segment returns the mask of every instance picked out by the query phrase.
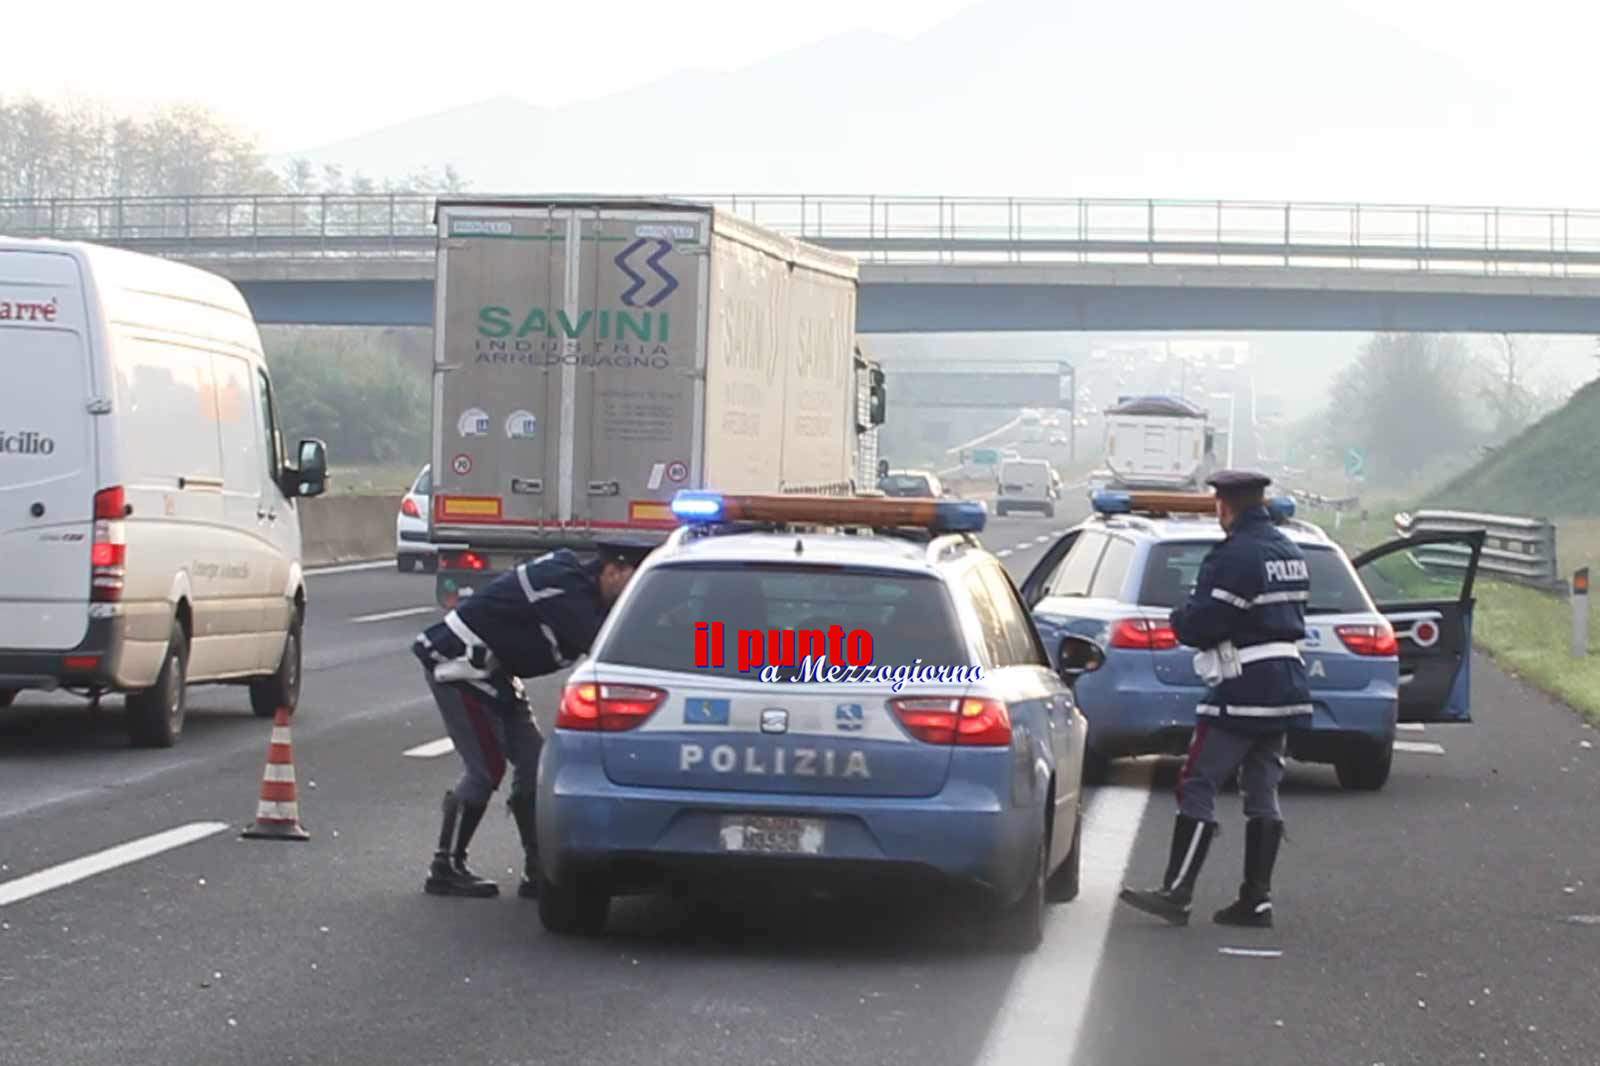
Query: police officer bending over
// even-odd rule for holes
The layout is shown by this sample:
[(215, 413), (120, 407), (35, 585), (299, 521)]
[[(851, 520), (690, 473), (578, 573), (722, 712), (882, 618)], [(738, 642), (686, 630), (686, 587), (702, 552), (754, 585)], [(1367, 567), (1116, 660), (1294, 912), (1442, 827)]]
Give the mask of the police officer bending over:
[(1146, 891), (1124, 888), (1121, 900), (1176, 925), (1187, 924), (1194, 888), (1216, 829), (1214, 805), (1219, 787), (1242, 768), (1241, 787), (1247, 823), (1244, 874), (1238, 900), (1213, 916), (1219, 925), (1261, 927), (1272, 926), (1271, 877), (1283, 830), (1278, 798), (1289, 728), (1308, 725), (1312, 710), (1307, 671), (1296, 644), (1304, 637), (1309, 577), (1303, 553), (1273, 523), (1263, 503), (1268, 477), (1243, 471), (1219, 471), (1208, 482), (1216, 488), (1216, 511), (1227, 537), (1206, 555), (1189, 601), (1172, 613), (1171, 623), (1182, 643), (1200, 649), (1195, 668), (1210, 686), (1197, 711), (1197, 722), (1178, 786), (1179, 807), (1166, 874), (1160, 887)]
[(519, 678), (542, 676), (566, 668), (587, 652), (606, 614), (653, 545), (624, 541), (602, 542), (598, 559), (585, 565), (570, 549), (554, 551), (497, 577), (416, 638), (412, 649), (424, 665), (425, 677), (464, 769), (460, 782), (444, 796), (442, 828), (424, 889), (428, 894), (482, 897), (498, 895), (498, 885), (471, 872), (466, 865), (467, 848), (510, 761), (514, 771), (509, 803), (525, 853), (524, 874), (517, 893), (526, 899), (537, 896), (538, 861), (534, 813), (538, 762), (543, 744)]

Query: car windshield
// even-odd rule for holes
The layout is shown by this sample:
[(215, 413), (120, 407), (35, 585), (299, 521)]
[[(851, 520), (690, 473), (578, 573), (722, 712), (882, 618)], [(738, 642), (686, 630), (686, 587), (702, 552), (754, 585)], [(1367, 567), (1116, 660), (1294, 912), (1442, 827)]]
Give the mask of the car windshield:
[(891, 475), (882, 480), (880, 487), (886, 494), (900, 496), (916, 496), (931, 495), (931, 490), (927, 479), (921, 476), (913, 475)]
[(703, 671), (695, 663), (696, 624), (723, 622), (726, 665), (708, 672), (738, 677), (736, 655), (739, 631), (760, 632), (764, 644), (768, 630), (827, 630), (831, 626), (865, 630), (872, 636), (873, 662), (880, 665), (971, 665), (945, 585), (932, 576), (845, 566), (727, 563), (665, 565), (643, 573), (621, 616), (594, 657), (607, 663), (673, 671)]
[[(1183, 603), (1194, 586), (1202, 561), (1217, 541), (1170, 542), (1153, 545), (1147, 557), (1139, 597), (1140, 606), (1173, 608)], [(1303, 550), (1310, 574), (1311, 594), (1307, 614), (1330, 614), (1361, 613), (1371, 610), (1366, 594), (1344, 558), (1333, 549), (1305, 546)]]

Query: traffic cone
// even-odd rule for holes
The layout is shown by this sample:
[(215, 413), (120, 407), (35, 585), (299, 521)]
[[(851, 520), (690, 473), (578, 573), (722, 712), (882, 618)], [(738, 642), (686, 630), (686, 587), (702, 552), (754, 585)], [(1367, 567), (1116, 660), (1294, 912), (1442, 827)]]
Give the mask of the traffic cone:
[(264, 771), (255, 823), (242, 831), (241, 837), (249, 839), (308, 840), (311, 835), (300, 825), (298, 809), (290, 727), (291, 710), (280, 706), (275, 716), (267, 760)]

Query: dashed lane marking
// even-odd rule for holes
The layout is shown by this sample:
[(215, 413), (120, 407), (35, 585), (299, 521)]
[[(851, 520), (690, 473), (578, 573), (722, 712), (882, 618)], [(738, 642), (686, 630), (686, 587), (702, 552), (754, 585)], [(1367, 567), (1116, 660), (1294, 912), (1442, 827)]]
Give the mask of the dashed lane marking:
[(1041, 534), (1035, 538), (1035, 543), (1044, 543), (1050, 540), (1051, 536), (1048, 534)]
[(1426, 727), (1423, 723), (1407, 722), (1397, 723), (1396, 729), (1400, 731), (1413, 732), (1424, 732)]
[(393, 558), (375, 561), (329, 566), (307, 569), (303, 571), (306, 576), (317, 576), (338, 574), (372, 570), (395, 567), (395, 562)]
[(438, 612), (439, 608), (432, 605), (408, 608), (351, 617), (349, 621), (357, 624), (372, 623)]
[(447, 737), (410, 748), (403, 752), (403, 756), (417, 758), (432, 758), (444, 755), (454, 751), (453, 741)]
[(1014, 551), (1025, 551), (1030, 550), (1033, 546), (1033, 542), (1025, 541), (1014, 546)]
[(1013, 553), (1013, 549), (1001, 549), (995, 553), (997, 558), (1005, 558), (1009, 556)]
[(1073, 1061), (1122, 880), (1150, 795), (1152, 763), (1144, 761), (1120, 768), (1116, 784), (1096, 790), (1086, 810), (1081, 849), (1082, 861), (1079, 897), (1072, 903), (1052, 908), (1047, 914), (1043, 944), (1018, 969), (977, 1061), (982, 1065)]
[(1440, 756), (1445, 755), (1445, 748), (1440, 744), (1428, 742), (1402, 741), (1398, 740), (1393, 743), (1393, 748), (1397, 751)]
[(194, 822), (119, 845), (0, 884), (0, 906), (6, 906), (197, 841), (228, 829), (228, 824), (219, 822)]

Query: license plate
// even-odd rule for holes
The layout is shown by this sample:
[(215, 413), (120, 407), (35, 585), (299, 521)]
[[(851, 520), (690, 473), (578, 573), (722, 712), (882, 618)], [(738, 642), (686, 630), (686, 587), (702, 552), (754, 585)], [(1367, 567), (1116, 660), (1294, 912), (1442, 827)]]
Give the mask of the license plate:
[(819, 854), (823, 846), (825, 834), (823, 820), (788, 817), (740, 815), (725, 817), (722, 822), (720, 837), (723, 850), (732, 852), (778, 854)]

